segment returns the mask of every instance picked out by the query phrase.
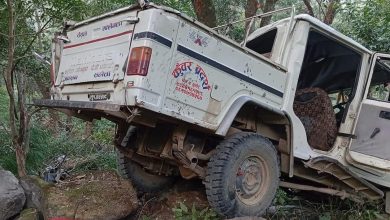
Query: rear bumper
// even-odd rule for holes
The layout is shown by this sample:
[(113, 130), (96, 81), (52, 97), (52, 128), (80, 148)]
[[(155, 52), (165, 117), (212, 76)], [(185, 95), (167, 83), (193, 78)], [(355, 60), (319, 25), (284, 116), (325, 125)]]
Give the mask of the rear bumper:
[(54, 108), (59, 109), (80, 110), (85, 110), (94, 111), (92, 110), (102, 111), (119, 112), (121, 107), (120, 105), (107, 103), (98, 102), (78, 101), (53, 100), (47, 99), (40, 99), (38, 100), (33, 100), (33, 105), (40, 107)]

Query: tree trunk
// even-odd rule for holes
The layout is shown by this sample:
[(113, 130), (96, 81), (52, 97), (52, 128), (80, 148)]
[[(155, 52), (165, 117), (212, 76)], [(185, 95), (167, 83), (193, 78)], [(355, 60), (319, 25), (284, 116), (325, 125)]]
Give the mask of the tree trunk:
[(85, 139), (90, 137), (93, 133), (93, 123), (94, 125), (93, 121), (86, 121), (85, 124), (85, 126), (83, 138)]
[[(315, 14), (310, 0), (303, 0), (304, 3), (307, 9), (308, 14), (321, 20), (326, 24), (330, 25), (333, 23), (336, 13), (337, 13), (338, 5), (340, 2), (340, 0), (329, 0), (329, 2), (328, 3), (324, 3), (321, 1), (319, 1), (317, 2), (321, 12), (317, 13), (317, 15)], [(326, 11), (324, 9), (325, 7)], [(323, 16), (323, 20), (322, 18)]]
[[(57, 129), (59, 124), (60, 118), (58, 112), (52, 109), (48, 109), (48, 111), (50, 118), (50, 125), (49, 129), (56, 135), (57, 135), (58, 129)], [(50, 99), (50, 85), (45, 84), (45, 82), (41, 79), (37, 77), (37, 78), (34, 79), (42, 96), (42, 98), (46, 99)]]
[(338, 3), (339, 5), (340, 0), (330, 0), (330, 1), (328, 5), (327, 10), (325, 14), (324, 21), (324, 23), (330, 25), (332, 24), (335, 17), (337, 8), (338, 8)]
[(14, 66), (15, 44), (15, 21), (13, 4), (13, 0), (7, 0), (8, 20), (8, 55), (7, 66), (4, 72), (4, 77), (7, 90), (9, 98), (9, 122), (12, 145), (14, 147), (16, 154), (16, 159), (18, 174), (21, 177), (26, 176), (26, 167), (25, 163), (26, 159), (26, 146), (28, 146), (27, 140), (26, 138), (28, 137), (27, 132), (28, 117), (27, 112), (25, 108), (25, 97), (24, 90), (20, 88), (24, 88), (24, 83), (23, 79), (18, 80), (18, 84), (17, 89), (19, 90), (18, 94), (18, 104), (20, 113), (19, 130), (18, 132), (17, 128), (17, 124), (16, 101), (15, 97), (13, 81), (14, 77)]
[(69, 133), (70, 134), (73, 128), (72, 121), (72, 116), (67, 115), (66, 117), (65, 130), (68, 136)]
[(311, 5), (310, 0), (303, 0), (304, 3), (307, 9), (307, 13), (312, 16), (315, 17), (313, 7)]
[[(263, 10), (263, 13), (269, 12), (275, 10), (275, 6), (278, 0), (266, 0)], [(268, 25), (270, 23), (272, 16), (273, 15), (266, 17), (265, 17), (261, 20), (260, 27), (262, 27)]]
[(215, 27), (217, 24), (216, 16), (215, 12), (215, 8), (212, 0), (192, 0), (192, 5), (193, 3), (194, 10), (197, 16), (197, 19), (204, 24), (210, 27)]
[(17, 146), (15, 147), (16, 157), (17, 169), (19, 177), (23, 177), (27, 175), (26, 168), (26, 152), (23, 148), (23, 146)]
[[(257, 0), (247, 0), (247, 3), (245, 9), (245, 18), (248, 18), (256, 15), (256, 13), (260, 5), (259, 4)], [(245, 22), (245, 28), (246, 32), (248, 29), (249, 28), (253, 29), (255, 27), (248, 27), (250, 23), (250, 20)], [(251, 29), (250, 33), (253, 32)]]

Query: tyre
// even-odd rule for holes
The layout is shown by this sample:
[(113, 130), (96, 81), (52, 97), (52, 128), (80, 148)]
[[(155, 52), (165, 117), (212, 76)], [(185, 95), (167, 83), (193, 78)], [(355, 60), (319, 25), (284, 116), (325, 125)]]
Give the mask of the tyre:
[(118, 155), (118, 167), (121, 174), (125, 178), (130, 179), (136, 189), (137, 189), (138, 193), (155, 193), (168, 187), (172, 185), (174, 181), (174, 177), (171, 177), (156, 175), (149, 173), (145, 170), (139, 164), (124, 156), (122, 153), (118, 152), (117, 157)]
[(267, 139), (258, 134), (242, 132), (234, 135), (223, 141), (216, 147), (216, 152), (210, 159), (205, 180), (206, 192), (210, 205), (216, 212), (229, 218), (248, 216), (261, 216), (271, 204), (275, 196), (279, 183), (279, 166), (277, 153), (275, 148), (271, 142)]
[[(135, 162), (128, 158), (118, 151), (117, 152), (117, 157), (118, 169), (121, 175), (125, 178), (130, 179), (136, 189), (137, 189), (138, 193), (155, 193), (159, 191), (172, 185), (174, 181), (174, 177), (163, 176), (152, 174), (148, 172), (139, 164)], [(130, 148), (136, 150), (137, 128), (131, 125), (127, 133), (127, 139), (128, 137), (126, 148)]]

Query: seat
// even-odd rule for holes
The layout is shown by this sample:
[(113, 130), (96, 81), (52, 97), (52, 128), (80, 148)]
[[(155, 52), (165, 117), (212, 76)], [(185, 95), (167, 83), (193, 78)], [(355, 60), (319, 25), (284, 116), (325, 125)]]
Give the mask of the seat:
[(337, 128), (336, 117), (332, 105), (331, 101), (327, 93), (323, 90), (319, 88), (306, 88), (297, 91), (294, 102), (293, 107), (295, 113), (303, 123), (307, 136), (308, 143), (312, 148), (324, 151), (328, 151), (332, 148), (334, 143), (337, 136)]

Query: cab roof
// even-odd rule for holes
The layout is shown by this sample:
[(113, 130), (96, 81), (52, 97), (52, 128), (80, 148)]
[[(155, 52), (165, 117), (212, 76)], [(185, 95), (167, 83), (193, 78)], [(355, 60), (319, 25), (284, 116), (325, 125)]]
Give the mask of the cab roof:
[[(305, 21), (322, 30), (332, 36), (355, 48), (367, 53), (372, 54), (373, 54), (373, 52), (351, 38), (341, 33), (335, 29), (319, 20), (319, 19), (313, 17), (307, 14), (299, 14), (294, 17), (295, 20), (301, 20)], [(288, 18), (281, 20), (274, 23), (277, 24), (284, 23), (290, 21), (290, 18)]]

